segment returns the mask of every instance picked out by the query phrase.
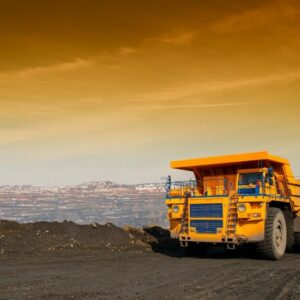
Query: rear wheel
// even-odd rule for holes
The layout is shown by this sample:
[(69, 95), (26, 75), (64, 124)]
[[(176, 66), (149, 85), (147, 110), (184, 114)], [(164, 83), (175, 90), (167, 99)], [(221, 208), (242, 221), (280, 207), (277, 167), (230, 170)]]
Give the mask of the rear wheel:
[(289, 210), (284, 210), (284, 214), (286, 223), (287, 231), (287, 239), (286, 252), (292, 252), (293, 250), (294, 245), (295, 241), (294, 234), (294, 218), (293, 213)]
[(266, 259), (277, 260), (281, 259), (284, 254), (285, 254), (287, 242), (287, 228), (285, 218), (283, 212), (277, 208), (271, 207), (268, 209), (268, 213), (265, 225), (265, 240), (257, 245), (257, 250), (259, 254)]

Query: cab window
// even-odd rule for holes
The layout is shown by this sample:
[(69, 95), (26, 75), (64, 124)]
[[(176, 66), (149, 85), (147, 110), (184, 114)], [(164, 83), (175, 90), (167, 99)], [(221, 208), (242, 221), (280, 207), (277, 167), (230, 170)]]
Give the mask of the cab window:
[(248, 173), (240, 174), (239, 177), (239, 185), (249, 185), (251, 184), (256, 185), (258, 181), (262, 182), (262, 173), (260, 172), (257, 172), (253, 173)]

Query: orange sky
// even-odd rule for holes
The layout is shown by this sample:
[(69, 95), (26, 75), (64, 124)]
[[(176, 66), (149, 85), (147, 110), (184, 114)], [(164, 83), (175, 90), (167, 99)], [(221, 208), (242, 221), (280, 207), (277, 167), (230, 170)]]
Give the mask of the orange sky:
[(92, 1), (56, 0), (46, 1), (0, 0), (0, 158), (0, 184), (65, 184), (104, 179), (128, 183), (155, 181), (170, 173), (169, 160), (220, 154), (265, 150), (290, 159), (296, 174), (300, 175), (299, 139), (300, 123), (300, 1), (241, 1), (157, 0), (146, 1), (130, 0)]

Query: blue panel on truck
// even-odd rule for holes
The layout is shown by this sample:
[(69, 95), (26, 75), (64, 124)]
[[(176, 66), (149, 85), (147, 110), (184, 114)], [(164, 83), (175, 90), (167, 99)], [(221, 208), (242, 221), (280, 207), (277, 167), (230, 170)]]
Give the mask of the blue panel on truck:
[(259, 190), (256, 188), (239, 188), (238, 190), (238, 194), (243, 195), (254, 195), (259, 194)]
[(223, 221), (221, 220), (191, 220), (190, 222), (190, 226), (193, 227), (195, 227), (198, 233), (215, 233), (217, 232), (217, 228), (222, 228), (223, 226)]
[(214, 218), (222, 218), (223, 215), (222, 210), (222, 204), (191, 204), (190, 207), (190, 217), (193, 218), (198, 218), (196, 217), (203, 218), (209, 217)]

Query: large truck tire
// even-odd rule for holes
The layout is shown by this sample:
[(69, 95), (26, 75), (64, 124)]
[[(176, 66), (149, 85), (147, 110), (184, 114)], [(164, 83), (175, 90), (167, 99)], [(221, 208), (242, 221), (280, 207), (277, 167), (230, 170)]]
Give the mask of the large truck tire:
[(278, 260), (282, 258), (285, 253), (286, 249), (287, 241), (287, 228), (284, 214), (283, 214), (282, 210), (273, 207), (269, 207), (267, 217), (265, 224), (265, 238), (263, 242), (258, 243), (257, 247), (257, 251), (263, 258), (273, 260)]
[(287, 239), (286, 252), (293, 252), (294, 245), (295, 243), (294, 224), (294, 218), (293, 213), (289, 210), (285, 210), (283, 211), (285, 218), (287, 230)]
[(300, 253), (300, 232), (296, 232), (295, 235), (295, 247), (297, 252)]

